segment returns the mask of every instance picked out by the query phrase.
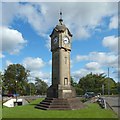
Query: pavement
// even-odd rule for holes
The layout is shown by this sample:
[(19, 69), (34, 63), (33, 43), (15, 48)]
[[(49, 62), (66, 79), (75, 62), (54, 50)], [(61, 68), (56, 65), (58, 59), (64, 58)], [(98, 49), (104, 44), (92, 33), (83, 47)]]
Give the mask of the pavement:
[(112, 96), (114, 97), (104, 97), (104, 98), (106, 101), (110, 106), (113, 111), (118, 115), (120, 114), (120, 98), (116, 96)]

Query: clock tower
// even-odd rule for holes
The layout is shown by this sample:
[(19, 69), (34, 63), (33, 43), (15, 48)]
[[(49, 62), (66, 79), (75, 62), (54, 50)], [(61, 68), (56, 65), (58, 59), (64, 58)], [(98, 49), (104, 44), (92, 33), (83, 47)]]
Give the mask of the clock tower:
[(70, 59), (71, 45), (71, 41), (72, 35), (68, 28), (63, 23), (62, 17), (62, 13), (60, 11), (60, 17), (59, 22), (53, 30), (50, 36), (51, 38), (51, 43), (52, 61), (52, 85), (48, 88), (47, 93), (47, 97), (41, 102), (37, 105), (36, 104), (35, 108), (46, 110), (71, 110), (84, 108), (84, 104), (80, 102), (80, 101), (77, 97), (76, 99), (76, 94), (75, 90), (71, 85), (70, 68)]
[(71, 45), (71, 41), (72, 35), (68, 28), (63, 23), (62, 17), (62, 13), (60, 11), (61, 18), (60, 16), (59, 23), (53, 30), (50, 36), (51, 38), (51, 43), (52, 61), (52, 84), (48, 90), (48, 94), (47, 95), (48, 97), (57, 98), (68, 98), (75, 97), (75, 91), (73, 87), (71, 85), (70, 68), (70, 59)]

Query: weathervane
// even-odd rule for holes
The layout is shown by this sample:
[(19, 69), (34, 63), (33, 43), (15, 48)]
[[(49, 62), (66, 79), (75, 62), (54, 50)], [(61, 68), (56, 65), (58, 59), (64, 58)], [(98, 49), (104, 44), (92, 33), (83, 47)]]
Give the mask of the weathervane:
[(59, 21), (61, 25), (63, 21), (62, 16), (62, 11), (60, 9), (60, 18)]

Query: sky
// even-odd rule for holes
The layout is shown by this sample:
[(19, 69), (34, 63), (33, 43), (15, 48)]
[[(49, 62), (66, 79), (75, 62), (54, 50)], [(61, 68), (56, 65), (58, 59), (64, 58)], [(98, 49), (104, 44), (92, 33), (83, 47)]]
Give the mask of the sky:
[(74, 79), (74, 80), (78, 82), (80, 78), (92, 72), (92, 73), (99, 74), (103, 73), (107, 75), (108, 73), (107, 71), (109, 66), (110, 72), (110, 77), (117, 81), (118, 79), (118, 19), (118, 3), (116, 2), (56, 2), (1, 2), (2, 9), (2, 14), (0, 23), (2, 23), (0, 26), (0, 33), (2, 46), (0, 50), (0, 62), (2, 62), (0, 68), (2, 72), (11, 64), (16, 64), (18, 63), (23, 65), (26, 69), (30, 70), (30, 74), (29, 81), (34, 82), (34, 78), (39, 77), (50, 85), (51, 83), (51, 70), (52, 72), (51, 61), (52, 55), (50, 49), (50, 38), (49, 36), (54, 28), (58, 24), (59, 18), (59, 13), (62, 9), (63, 17), (63, 23), (68, 27), (70, 31), (73, 35), (72, 39), (71, 62), (71, 75)]

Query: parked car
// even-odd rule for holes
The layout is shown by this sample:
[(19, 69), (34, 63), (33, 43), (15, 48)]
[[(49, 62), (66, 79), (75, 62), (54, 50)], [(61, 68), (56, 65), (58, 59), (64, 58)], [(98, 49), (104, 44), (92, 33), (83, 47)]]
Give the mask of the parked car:
[(8, 97), (8, 94), (2, 94), (2, 97)]
[(17, 96), (18, 98), (19, 94), (13, 94), (14, 98), (15, 97)]
[(90, 98), (95, 97), (95, 93), (93, 92), (86, 92), (84, 95), (85, 98)]
[(13, 94), (9, 94), (6, 96), (10, 97), (14, 97), (14, 95)]

